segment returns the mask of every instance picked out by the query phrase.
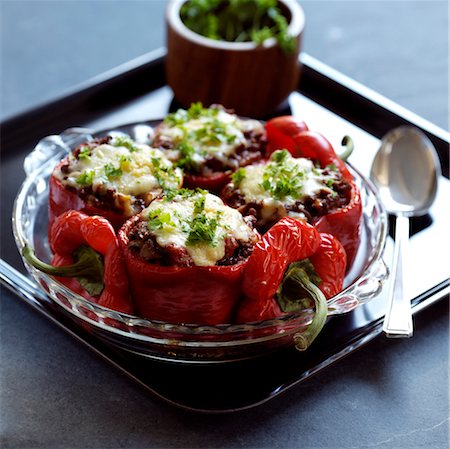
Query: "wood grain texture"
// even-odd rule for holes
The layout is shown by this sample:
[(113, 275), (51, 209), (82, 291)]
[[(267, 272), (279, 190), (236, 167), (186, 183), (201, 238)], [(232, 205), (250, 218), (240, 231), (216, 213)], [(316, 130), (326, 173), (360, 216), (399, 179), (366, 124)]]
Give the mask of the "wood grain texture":
[(296, 35), (296, 51), (287, 55), (276, 45), (266, 47), (253, 45), (251, 49), (226, 49), (207, 44), (208, 39), (204, 39), (205, 45), (190, 39), (189, 34), (182, 32), (174, 26), (168, 14), (167, 23), (167, 42), (168, 54), (166, 62), (166, 74), (168, 83), (174, 92), (175, 97), (182, 106), (187, 107), (193, 102), (200, 101), (205, 105), (219, 103), (241, 115), (252, 117), (262, 117), (275, 110), (296, 87), (300, 73), (300, 65), (298, 61), (298, 55), (301, 47), (302, 31)]

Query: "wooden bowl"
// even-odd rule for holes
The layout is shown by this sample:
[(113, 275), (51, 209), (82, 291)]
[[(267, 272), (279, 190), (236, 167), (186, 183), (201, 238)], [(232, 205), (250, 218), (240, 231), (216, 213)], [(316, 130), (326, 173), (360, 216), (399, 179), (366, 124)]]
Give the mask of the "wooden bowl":
[(206, 106), (218, 103), (235, 110), (237, 114), (250, 117), (263, 117), (273, 112), (297, 86), (300, 73), (300, 65), (298, 57), (305, 21), (303, 10), (296, 0), (279, 0), (281, 8), (286, 11), (289, 22), (288, 33), (296, 38), (296, 50), (289, 54), (284, 53), (272, 37), (261, 46), (248, 42), (239, 43), (213, 40), (202, 36), (188, 29), (183, 23), (180, 17), (180, 8), (186, 0), (171, 0), (168, 5), (166, 15), (168, 52), (166, 62), (166, 70), (167, 82), (172, 89), (176, 100), (184, 107), (188, 107), (193, 102), (200, 101)]

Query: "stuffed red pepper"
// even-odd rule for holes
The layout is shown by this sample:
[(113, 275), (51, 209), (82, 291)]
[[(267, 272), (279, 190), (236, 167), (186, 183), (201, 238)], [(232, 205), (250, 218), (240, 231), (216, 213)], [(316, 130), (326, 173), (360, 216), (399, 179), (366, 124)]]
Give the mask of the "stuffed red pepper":
[[(352, 175), (344, 162), (336, 153), (332, 145), (322, 134), (309, 130), (306, 123), (291, 116), (282, 116), (269, 120), (266, 125), (268, 143), (267, 150), (268, 154), (282, 148), (287, 150), (296, 158), (302, 157), (310, 159), (321, 168), (333, 166), (339, 172), (346, 187), (345, 196), (349, 199), (346, 203), (330, 209), (324, 214), (318, 216), (312, 221), (320, 232), (327, 232), (337, 237), (344, 247), (347, 254), (347, 265), (350, 267), (356, 255), (360, 241), (360, 226), (362, 214), (362, 204), (359, 190)], [(343, 154), (351, 154), (351, 139), (343, 139), (343, 143), (347, 147)]]
[(154, 199), (162, 195), (164, 191), (179, 188), (182, 183), (182, 172), (171, 163), (160, 150), (137, 143), (127, 137), (107, 137), (83, 143), (56, 166), (50, 179), (49, 206), (49, 217), (50, 225), (57, 216), (68, 210), (80, 210), (89, 215), (100, 215), (106, 217), (117, 230), (129, 217), (138, 213)]
[(223, 190), (221, 195), (225, 202), (232, 207), (239, 209), (243, 215), (252, 215), (256, 217), (256, 227), (262, 232), (266, 231), (283, 217), (288, 216), (313, 223), (320, 217), (335, 209), (343, 207), (350, 202), (351, 186), (333, 164), (322, 168), (315, 165), (310, 159), (302, 158), (295, 158), (286, 150), (276, 150), (267, 162), (241, 168), (232, 175), (232, 180)]
[(132, 294), (139, 315), (145, 318), (175, 323), (188, 323), (213, 325), (231, 322), (241, 291), (242, 276), (249, 257), (258, 238), (249, 220), (244, 218), (238, 211), (224, 205), (220, 198), (201, 190), (181, 190), (154, 201), (140, 214), (128, 220), (119, 232), (119, 239), (127, 267)]
[(186, 187), (193, 188), (198, 187), (217, 192), (229, 181), (229, 175), (240, 167), (248, 165), (262, 159), (265, 153), (266, 135), (263, 124), (259, 121), (241, 118), (219, 106), (212, 106), (206, 109), (199, 103), (195, 103), (188, 110), (180, 109), (176, 112), (168, 115), (163, 122), (156, 130), (152, 145), (164, 149), (171, 160), (184, 170)]

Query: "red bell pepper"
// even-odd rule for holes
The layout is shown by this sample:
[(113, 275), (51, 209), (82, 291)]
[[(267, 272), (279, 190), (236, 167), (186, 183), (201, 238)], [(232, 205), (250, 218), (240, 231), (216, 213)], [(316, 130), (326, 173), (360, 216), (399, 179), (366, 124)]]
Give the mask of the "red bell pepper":
[(108, 220), (99, 216), (90, 216), (78, 211), (67, 211), (55, 219), (50, 232), (50, 245), (54, 254), (50, 266), (37, 259), (30, 247), (25, 247), (23, 252), (26, 260), (36, 268), (48, 274), (56, 277), (62, 283), (72, 290), (89, 300), (105, 307), (125, 313), (133, 313), (133, 308), (129, 296), (128, 280), (123, 259), (115, 232)]
[[(60, 215), (69, 210), (77, 210), (83, 212), (88, 215), (99, 215), (105, 217), (113, 226), (116, 230), (129, 218), (122, 214), (103, 208), (98, 207), (93, 203), (80, 198), (77, 192), (66, 187), (56, 176), (52, 175), (50, 178), (49, 187), (49, 230), (55, 219)], [(54, 172), (60, 169), (61, 166), (67, 163), (67, 159), (64, 159), (56, 166)]]
[(267, 146), (267, 154), (268, 158), (272, 153), (278, 149), (285, 149), (294, 148), (295, 146), (292, 140), (292, 136), (298, 135), (309, 130), (309, 129), (305, 122), (300, 120), (292, 120), (292, 116), (279, 116), (281, 117), (276, 117), (268, 121), (265, 126), (268, 139)]
[(320, 233), (320, 246), (314, 254), (309, 257), (309, 259), (320, 279), (318, 286), (328, 300), (342, 290), (346, 270), (347, 260), (346, 253), (342, 244), (333, 235), (326, 233)]
[(128, 247), (129, 240), (128, 235), (138, 217), (131, 217), (119, 231), (119, 240), (127, 268), (132, 294), (139, 316), (149, 319), (173, 323), (186, 323), (206, 325), (217, 325), (231, 322), (233, 313), (240, 295), (242, 278), (248, 259), (231, 266), (194, 266), (190, 267), (164, 266), (146, 261)]
[(362, 212), (362, 204), (359, 190), (355, 183), (352, 175), (342, 159), (338, 157), (329, 141), (319, 133), (308, 130), (304, 122), (298, 120), (291, 116), (282, 116), (269, 120), (266, 125), (268, 144), (268, 155), (278, 149), (286, 149), (295, 157), (303, 157), (311, 159), (316, 162), (323, 168), (331, 164), (335, 165), (343, 177), (351, 186), (350, 200), (348, 204), (341, 208), (336, 209), (323, 216), (316, 218), (313, 223), (320, 232), (326, 232), (335, 236), (343, 245), (347, 254), (347, 267), (350, 267), (356, 255), (360, 240), (360, 227)]
[(205, 176), (189, 174), (185, 174), (183, 183), (183, 187), (191, 189), (200, 188), (212, 192), (216, 193), (220, 192), (223, 187), (230, 181), (230, 171), (225, 172), (215, 172), (209, 176)]
[(237, 322), (242, 323), (271, 319), (312, 306), (311, 298), (316, 303), (316, 313), (312, 325), (302, 335), (298, 344), (304, 349), (302, 345), (308, 346), (318, 334), (325, 323), (327, 313), (326, 300), (342, 290), (346, 267), (346, 254), (340, 242), (330, 234), (320, 233), (310, 224), (286, 216), (263, 235), (250, 257), (244, 274), (243, 287), (245, 298), (240, 305), (237, 315)]
[(362, 204), (359, 190), (354, 182), (352, 182), (351, 199), (349, 203), (345, 206), (334, 210), (325, 215), (318, 218), (314, 223), (317, 229), (322, 232), (331, 234), (337, 238), (344, 247), (347, 257), (347, 267), (350, 268), (356, 256), (360, 242), (360, 228), (362, 213)]
[(319, 232), (311, 225), (289, 217), (282, 219), (266, 232), (255, 246), (246, 268), (242, 287), (245, 295), (253, 300), (265, 302), (271, 300), (274, 296), (283, 278), (284, 273), (290, 263), (307, 258), (314, 254), (320, 245)]

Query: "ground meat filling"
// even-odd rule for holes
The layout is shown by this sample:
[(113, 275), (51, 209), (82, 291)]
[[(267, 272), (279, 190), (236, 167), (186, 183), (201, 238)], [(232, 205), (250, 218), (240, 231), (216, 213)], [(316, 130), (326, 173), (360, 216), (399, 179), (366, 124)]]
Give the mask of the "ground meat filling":
[(264, 158), (265, 150), (267, 142), (264, 134), (261, 133), (254, 130), (243, 132), (245, 138), (247, 139), (247, 142), (236, 147), (235, 153), (230, 156), (226, 164), (222, 160), (212, 157), (206, 158), (204, 167), (194, 172), (195, 174), (206, 175), (210, 172), (223, 172), (253, 164), (260, 161)]
[(163, 266), (172, 266), (189, 267), (193, 265), (193, 261), (191, 257), (188, 253), (185, 248), (173, 245), (163, 247), (157, 243), (156, 239), (151, 233), (145, 220), (138, 220), (130, 231), (128, 236), (129, 240), (128, 247), (140, 255), (145, 261), (152, 263), (157, 263)]
[(343, 180), (332, 185), (333, 191), (338, 195), (332, 195), (328, 192), (324, 190), (320, 191), (315, 197), (308, 196), (301, 201), (296, 202), (294, 206), (287, 206), (286, 209), (289, 212), (293, 211), (296, 212), (304, 212), (309, 222), (310, 222), (319, 217), (327, 214), (336, 209), (341, 208), (349, 204), (351, 197), (351, 185)]
[[(190, 267), (194, 265), (194, 261), (185, 248), (174, 245), (170, 245), (163, 247), (157, 243), (156, 238), (151, 233), (145, 220), (138, 220), (132, 228), (128, 236), (129, 240), (128, 244), (128, 248), (137, 253), (142, 258), (150, 263), (156, 263), (163, 266)], [(253, 244), (249, 242), (240, 242), (232, 237), (225, 238), (225, 254), (223, 258), (215, 263), (216, 265), (223, 266), (235, 265), (247, 259), (251, 254), (253, 250)]]
[[(103, 192), (98, 191), (94, 192), (92, 186), (86, 186), (79, 189), (69, 185), (65, 185), (66, 189), (77, 194), (84, 201), (99, 209), (108, 210), (118, 214), (123, 214), (127, 207), (127, 203), (124, 198), (117, 194), (116, 190), (112, 189), (108, 189)], [(132, 200), (133, 211), (135, 214), (139, 213), (149, 204), (155, 199), (163, 196), (163, 192), (161, 189), (157, 194), (154, 192), (150, 192), (143, 195), (134, 196)]]
[(235, 239), (231, 237), (225, 238), (225, 256), (215, 264), (221, 266), (226, 266), (235, 265), (245, 260), (253, 253), (254, 245), (248, 242), (240, 242)]

